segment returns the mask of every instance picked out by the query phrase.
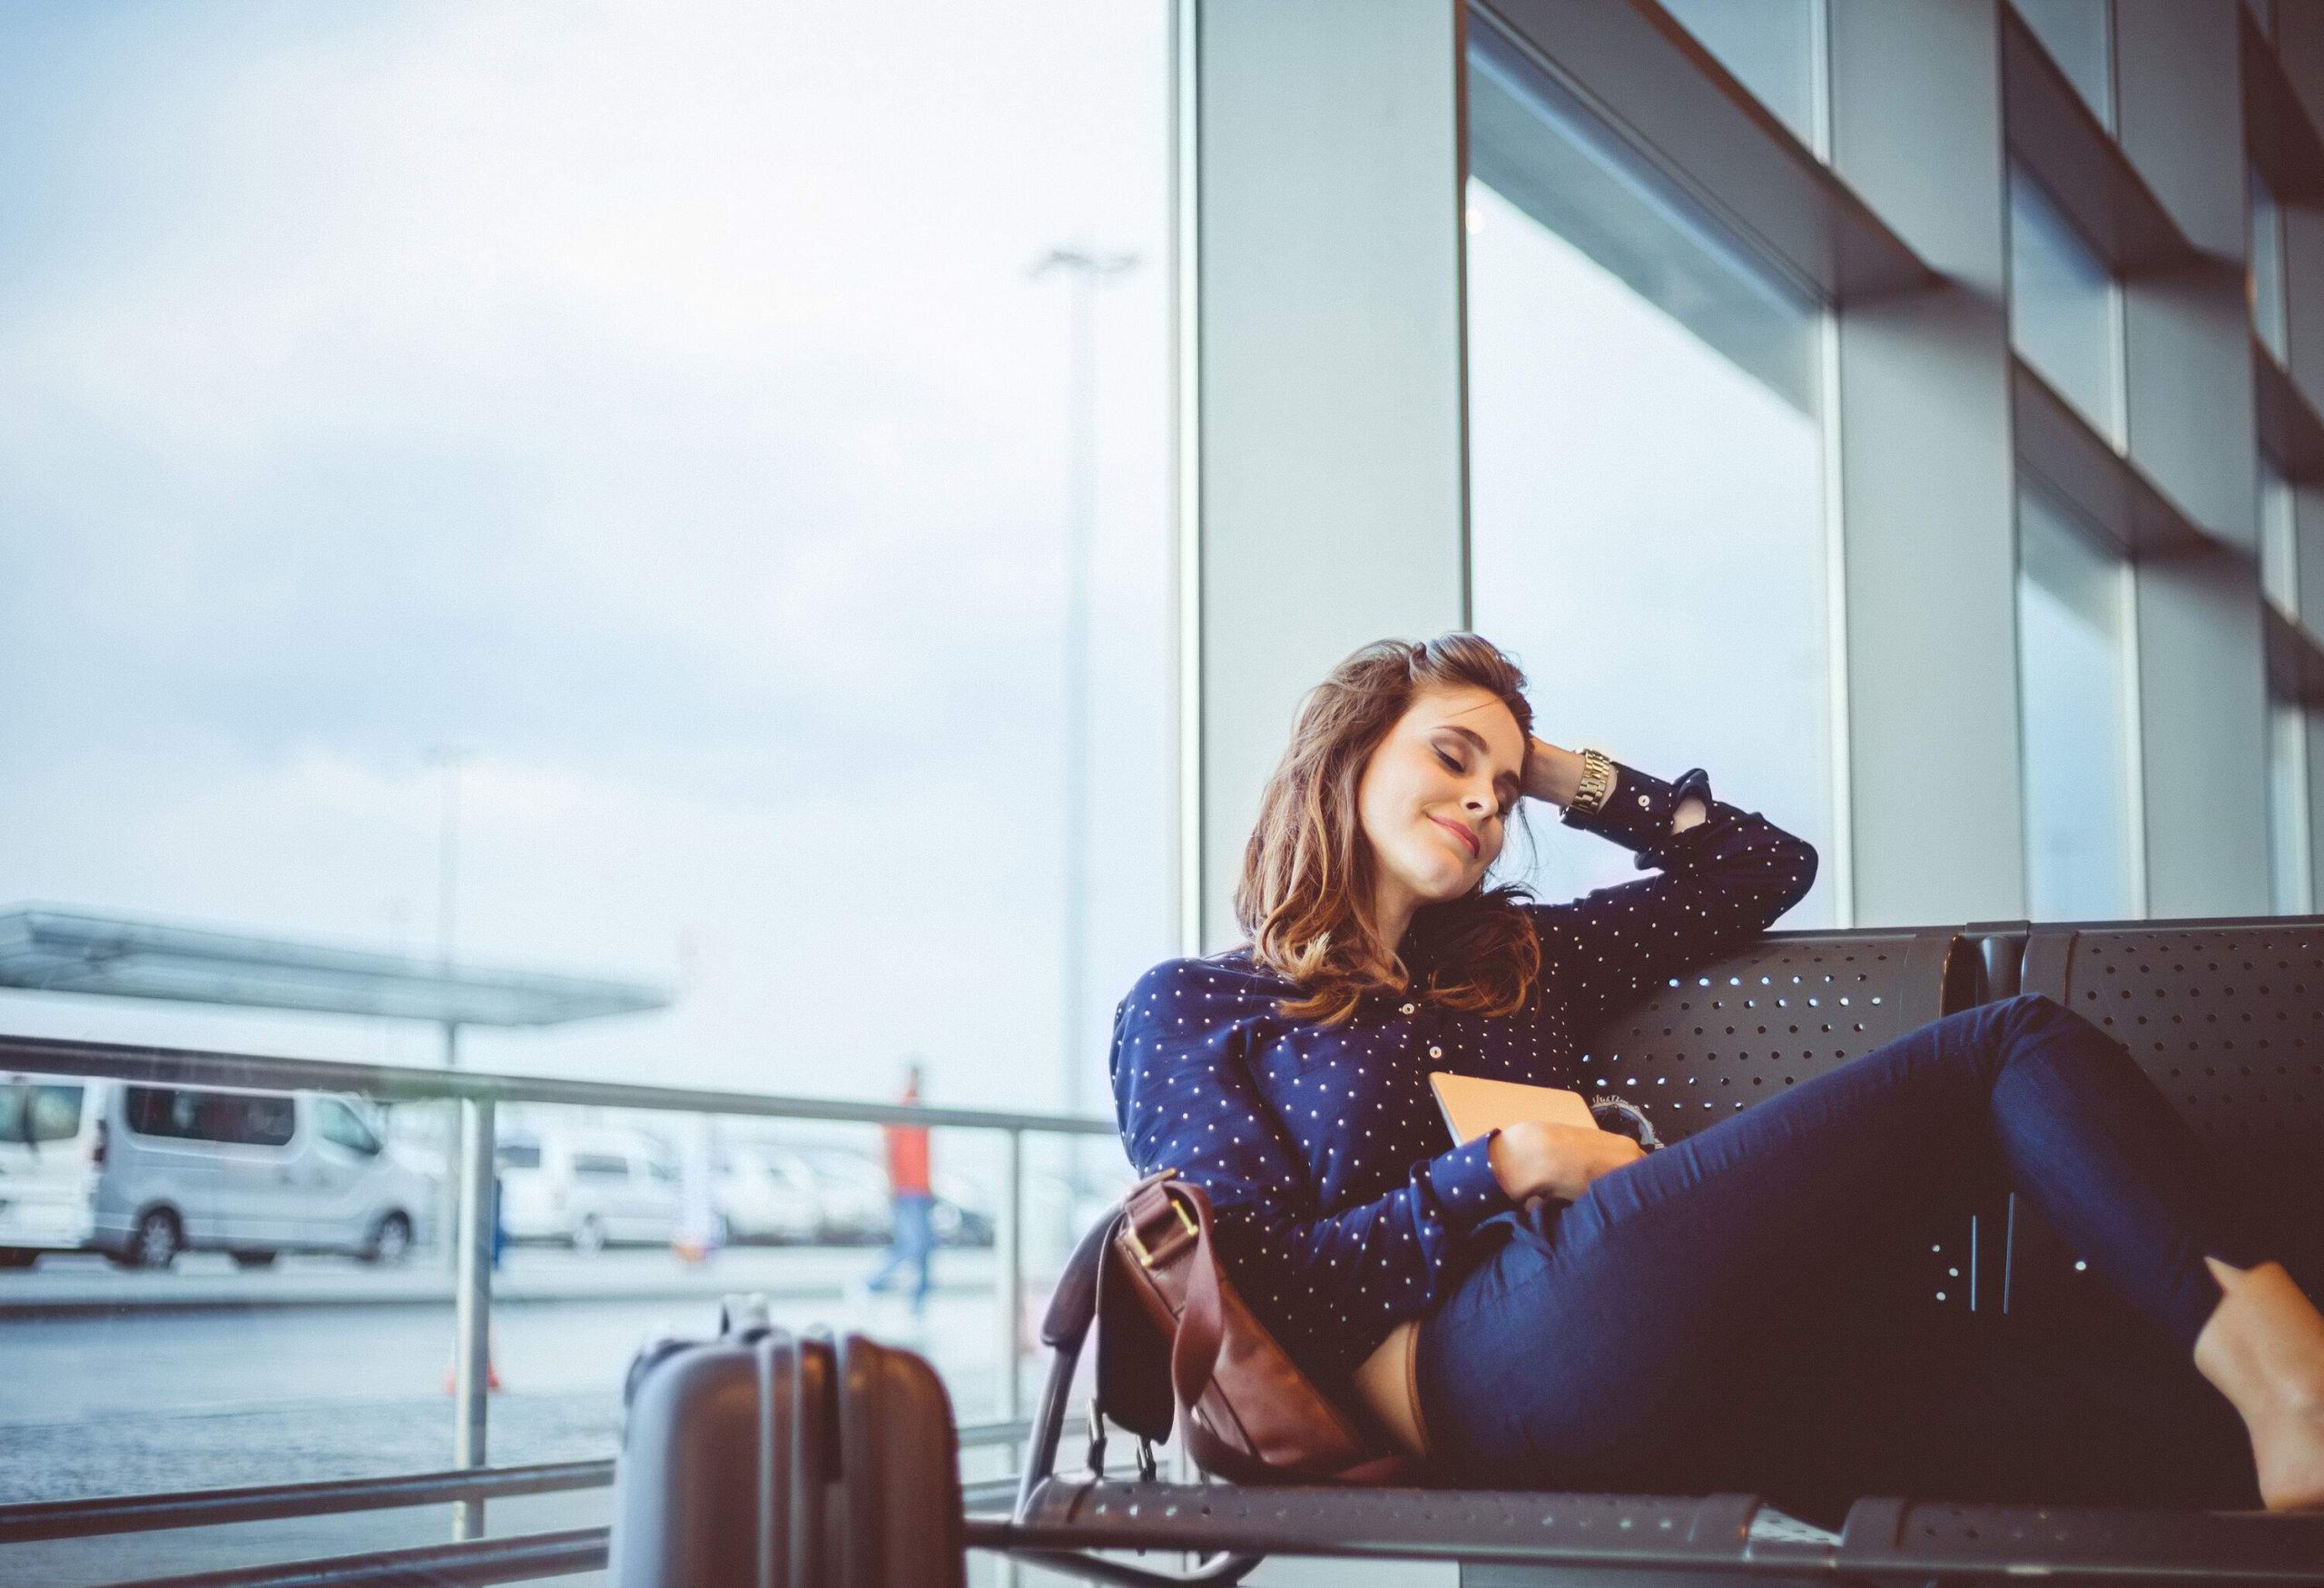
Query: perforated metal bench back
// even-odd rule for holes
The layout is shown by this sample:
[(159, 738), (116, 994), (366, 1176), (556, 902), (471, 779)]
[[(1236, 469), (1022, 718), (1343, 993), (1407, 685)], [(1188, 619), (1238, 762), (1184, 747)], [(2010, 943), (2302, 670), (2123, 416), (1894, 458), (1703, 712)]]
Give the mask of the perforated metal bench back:
[(2285, 1263), (2311, 1279), (2324, 1270), (2324, 916), (2043, 925), (2029, 931), (2020, 982), (2025, 991), (2044, 993), (2082, 1014), (2119, 1041), (2211, 1148), (2217, 1165), (2262, 1218), (2272, 1220)]
[[(1609, 1017), (1583, 1044), (1584, 1090), (1617, 1094), (1639, 1104), (1666, 1143), (1680, 1140), (1793, 1085), (1824, 1074), (1976, 999), (1979, 987), (1974, 947), (1953, 927), (1768, 933), (1741, 952), (1690, 972)], [(1982, 1273), (1994, 1266), (1984, 1255), (2006, 1205), (2004, 1192), (1980, 1200), (1968, 1195), (1932, 1210), (1925, 1225), (1897, 1232), (1899, 1259), (1933, 1310), (1958, 1313), (1993, 1305)]]
[(1665, 1140), (1679, 1139), (1792, 1084), (1818, 1076), (1951, 1011), (1946, 986), (1948, 957), (1953, 955), (1954, 999), (1965, 1004), (1970, 996), (1953, 928), (1768, 933), (1747, 950), (1682, 976), (1610, 1017), (1582, 1045), (1586, 1091), (1617, 1093), (1640, 1105)]

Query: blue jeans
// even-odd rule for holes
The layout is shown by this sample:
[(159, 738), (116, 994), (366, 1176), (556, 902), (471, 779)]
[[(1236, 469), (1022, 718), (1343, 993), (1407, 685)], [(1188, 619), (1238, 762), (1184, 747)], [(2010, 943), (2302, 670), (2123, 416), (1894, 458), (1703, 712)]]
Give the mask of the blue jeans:
[(931, 1286), (931, 1256), (935, 1244), (931, 1220), (932, 1195), (907, 1192), (897, 1195), (893, 1201), (893, 1238), (884, 1263), (865, 1281), (869, 1290), (883, 1290), (890, 1277), (900, 1267), (913, 1263), (917, 1268), (915, 1287), (911, 1294), (911, 1309), (916, 1317), (922, 1311)]
[[(1433, 1457), (1463, 1487), (1681, 1494), (1753, 1492), (1831, 1526), (1862, 1494), (1942, 1500), (2245, 1508), (2260, 1505), (2250, 1445), (2235, 1410), (2192, 1366), (2192, 1343), (2221, 1296), (2204, 1255), (2243, 1267), (2269, 1258), (2250, 1212), (2231, 1205), (2198, 1139), (2122, 1046), (2097, 1026), (2043, 995), (2029, 995), (1947, 1016), (1597, 1179), (1579, 1200), (1498, 1215), (1472, 1232), (1454, 1288), (1421, 1326), (1415, 1373)], [(1930, 1259), (1905, 1238), (1967, 1192), (2014, 1188), (2087, 1266), (2061, 1305), (2038, 1317), (1941, 1309), (1925, 1291)]]

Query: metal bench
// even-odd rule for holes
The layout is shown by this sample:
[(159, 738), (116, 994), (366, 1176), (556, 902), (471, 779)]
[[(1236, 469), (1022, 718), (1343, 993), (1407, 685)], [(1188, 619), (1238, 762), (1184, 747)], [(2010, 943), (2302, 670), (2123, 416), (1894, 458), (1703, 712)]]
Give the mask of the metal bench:
[[(2016, 991), (2043, 993), (2090, 1019), (2120, 1041), (2211, 1147), (2229, 1192), (2267, 1232), (2268, 1246), (2313, 1295), (2324, 1281), (2324, 918), (2310, 916), (2015, 926), (1992, 934), (2023, 945)], [(2007, 1260), (1998, 1279), (2004, 1311), (2019, 1312), (2063, 1304), (2074, 1274), (2062, 1242), (2034, 1212), (2013, 1197), (2004, 1218)]]
[[(1800, 1520), (1748, 1494), (1688, 1496), (1187, 1484), (1054, 1470), (1084, 1337), (1064, 1297), (1043, 1330), (1052, 1355), (1009, 1514), (969, 1514), (967, 1542), (1097, 1580), (1144, 1585), (1236, 1582), (1269, 1554), (1458, 1561), (1463, 1585), (1546, 1583), (1700, 1584), (1719, 1582), (1974, 1581), (2037, 1575), (2093, 1581), (2324, 1583), (2324, 1516), (1971, 1504), (1865, 1495), (1834, 1532)], [(2249, 1183), (2270, 1190), (2302, 1258), (2286, 1264), (2312, 1286), (2311, 1253), (2324, 1226), (2324, 917), (2032, 926), (2025, 922), (1768, 934), (1744, 952), (1679, 979), (1610, 1019), (1582, 1060), (1589, 1090), (1617, 1090), (1643, 1106), (1671, 1141), (1946, 1013), (2028, 991), (2044, 991), (2119, 1035), (2205, 1135), (2233, 1141)], [(2035, 1307), (2072, 1272), (2061, 1247), (2010, 1194), (1966, 1189), (1932, 1228), (1897, 1233), (1930, 1267), (1927, 1307), (1969, 1313)], [(1207, 1556), (1192, 1573), (1171, 1573), (1087, 1553), (1133, 1549)]]

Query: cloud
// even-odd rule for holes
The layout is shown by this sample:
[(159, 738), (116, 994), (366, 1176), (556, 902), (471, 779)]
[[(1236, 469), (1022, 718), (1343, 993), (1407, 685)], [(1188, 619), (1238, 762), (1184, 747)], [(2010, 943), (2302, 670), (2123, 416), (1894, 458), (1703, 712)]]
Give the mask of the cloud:
[(1097, 769), (1103, 957), (1120, 981), (1167, 949), (1158, 833), (1167, 799), (1162, 9), (1021, 2), (1008, 14), (929, 4), (867, 17), (846, 7), (577, 3), (521, 6), (13, 8), (0, 22), (0, 666), (40, 684), (0, 699), (0, 809), (38, 845), (0, 863), (0, 902), (24, 893), (281, 930), (379, 933), (432, 912), (430, 744), (476, 747), (463, 919), (503, 957), (652, 970), (684, 932), (700, 957), (686, 1005), (659, 1025), (511, 1047), (553, 1065), (653, 1050), (680, 1076), (756, 1066), (820, 1084), (908, 1041), (1030, 1100), (1050, 1081), (1016, 1060), (1052, 977), (1066, 356), (1060, 290), (1022, 273), (1048, 245), (1082, 234), (1141, 249), (1156, 267), (1109, 291), (1103, 310)]

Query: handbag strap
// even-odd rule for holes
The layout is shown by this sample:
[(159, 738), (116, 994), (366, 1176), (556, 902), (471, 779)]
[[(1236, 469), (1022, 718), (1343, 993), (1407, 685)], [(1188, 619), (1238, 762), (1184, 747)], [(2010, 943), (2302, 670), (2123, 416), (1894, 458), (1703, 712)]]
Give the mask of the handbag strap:
[[(1206, 1198), (1197, 1195), (1173, 1196), (1157, 1176), (1153, 1189), (1182, 1218), (1186, 1208), (1192, 1207), (1191, 1238), (1172, 1242), (1169, 1232), (1153, 1264), (1186, 1265), (1182, 1310), (1172, 1344), (1170, 1364), (1172, 1388), (1190, 1455), (1204, 1470), (1238, 1484), (1280, 1483), (1285, 1475), (1223, 1439), (1192, 1412), (1211, 1387), (1226, 1334), (1225, 1307), (1219, 1286), (1219, 1264), (1213, 1248), (1212, 1213)], [(1138, 1228), (1135, 1204), (1131, 1211), (1133, 1232)]]
[(1197, 1405), (1214, 1379), (1225, 1334), (1224, 1308), (1218, 1287), (1218, 1263), (1212, 1243), (1212, 1215), (1206, 1198), (1171, 1198), (1166, 1187), (1161, 1193), (1179, 1208), (1191, 1203), (1196, 1228), (1189, 1244), (1183, 1307), (1171, 1350), (1171, 1379), (1175, 1399), (1184, 1414)]
[[(1163, 1185), (1172, 1171), (1164, 1170), (1140, 1185), (1128, 1200), (1128, 1227), (1141, 1260), (1155, 1267), (1186, 1265), (1182, 1307), (1170, 1350), (1171, 1386), (1190, 1455), (1205, 1471), (1241, 1484), (1282, 1484), (1287, 1475), (1220, 1436), (1208, 1422), (1192, 1415), (1214, 1381), (1226, 1331), (1226, 1302), (1221, 1288), (1221, 1266), (1214, 1249), (1214, 1229), (1209, 1199), (1192, 1185)], [(1359, 1484), (1396, 1482), (1409, 1475), (1411, 1464), (1401, 1451), (1393, 1451), (1335, 1474), (1333, 1481)], [(1168, 1203), (1173, 1216), (1153, 1248), (1139, 1236), (1157, 1200)]]

